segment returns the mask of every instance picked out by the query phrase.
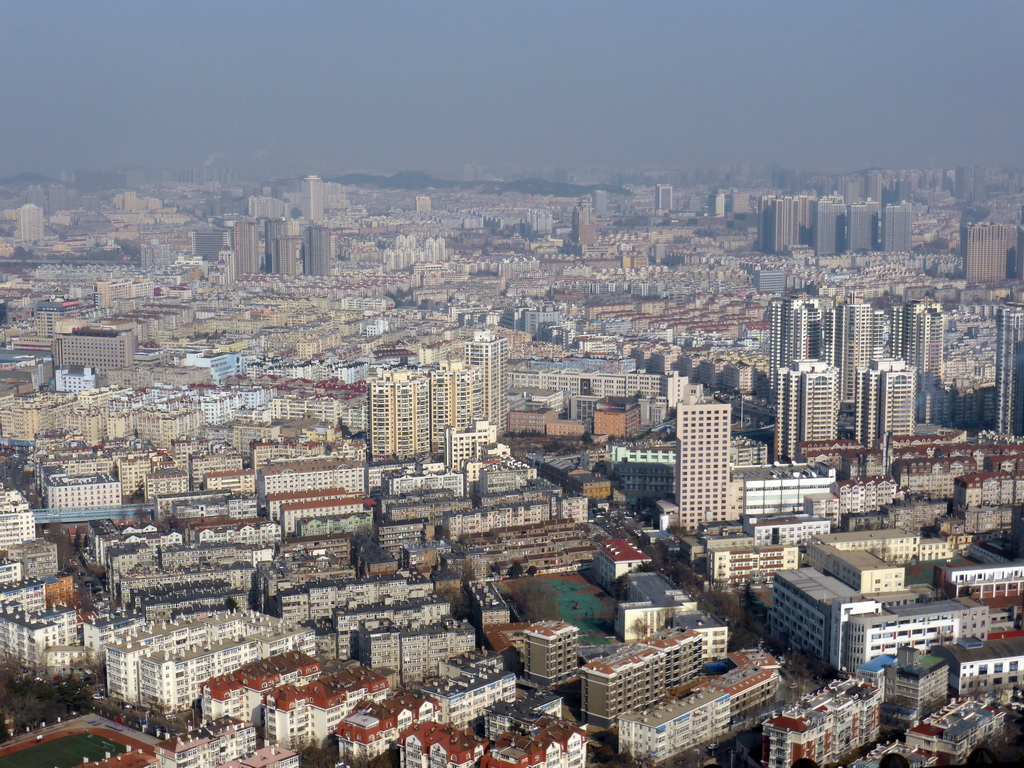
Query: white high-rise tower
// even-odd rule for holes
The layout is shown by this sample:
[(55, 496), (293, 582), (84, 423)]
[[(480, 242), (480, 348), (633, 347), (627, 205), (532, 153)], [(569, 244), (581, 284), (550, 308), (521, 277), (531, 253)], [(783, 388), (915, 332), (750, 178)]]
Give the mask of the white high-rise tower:
[(873, 448), (886, 437), (913, 435), (915, 427), (916, 371), (903, 360), (884, 359), (872, 361), (868, 368), (859, 369), (857, 373), (856, 412), (856, 440), (866, 447)]
[(686, 530), (696, 530), (700, 523), (725, 520), (731, 516), (729, 493), (730, 469), (731, 405), (705, 397), (701, 385), (686, 385), (676, 408), (677, 463), (676, 468), (676, 496), (680, 526)]
[(312, 175), (304, 178), (302, 182), (302, 216), (310, 221), (318, 221), (323, 219), (324, 213), (324, 184), (319, 176)]
[(44, 235), (44, 228), (43, 209), (36, 205), (29, 203), (18, 208), (16, 223), (17, 230), (16, 235), (16, 240), (21, 243), (33, 243), (43, 239)]
[(508, 425), (508, 402), (507, 395), (509, 376), (508, 370), (509, 344), (507, 339), (496, 336), (491, 330), (476, 331), (473, 341), (465, 342), (465, 357), (466, 363), (482, 368), (484, 385), (484, 418), (497, 427), (499, 434), (504, 434)]
[(775, 430), (775, 461), (793, 460), (797, 457), (799, 444), (806, 441), (823, 440), (834, 440), (837, 435), (839, 404), (839, 370), (819, 360), (802, 360), (779, 370), (776, 382), (778, 407)]
[(770, 336), (770, 376), (774, 387), (777, 371), (797, 360), (818, 359), (823, 357), (824, 314), (820, 299), (805, 297), (778, 298), (769, 304)]
[(867, 304), (856, 302), (838, 304), (830, 314), (826, 327), (825, 350), (824, 359), (839, 370), (840, 380), (840, 397), (843, 402), (852, 402), (855, 397), (857, 369), (869, 367), (871, 361), (880, 358), (884, 354), (883, 333), (883, 313)]

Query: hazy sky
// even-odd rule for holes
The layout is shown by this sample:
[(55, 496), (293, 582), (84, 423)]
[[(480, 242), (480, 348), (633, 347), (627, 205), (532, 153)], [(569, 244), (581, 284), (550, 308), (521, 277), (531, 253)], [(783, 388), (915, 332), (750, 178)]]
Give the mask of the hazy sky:
[(0, 174), (80, 168), (199, 165), (215, 154), (238, 167), (257, 157), (264, 168), (297, 173), (366, 169), (434, 169), (465, 164), (580, 167), (679, 167), (762, 160), (807, 168), (841, 169), (1019, 163), (1024, 159), (1024, 60), (1020, 48), (1024, 3), (886, 0), (729, 2), (557, 0), (430, 0), (228, 1), (5, 0), (0, 21)]

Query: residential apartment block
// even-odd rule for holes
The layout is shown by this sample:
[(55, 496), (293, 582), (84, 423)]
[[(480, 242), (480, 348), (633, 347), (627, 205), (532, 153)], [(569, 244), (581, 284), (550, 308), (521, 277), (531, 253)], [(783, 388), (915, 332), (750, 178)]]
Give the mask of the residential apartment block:
[(819, 764), (834, 762), (861, 746), (878, 738), (880, 726), (881, 691), (874, 687), (849, 681), (838, 681), (802, 700), (799, 704), (768, 720), (763, 724), (762, 765), (766, 768), (790, 768), (797, 760), (807, 758)]

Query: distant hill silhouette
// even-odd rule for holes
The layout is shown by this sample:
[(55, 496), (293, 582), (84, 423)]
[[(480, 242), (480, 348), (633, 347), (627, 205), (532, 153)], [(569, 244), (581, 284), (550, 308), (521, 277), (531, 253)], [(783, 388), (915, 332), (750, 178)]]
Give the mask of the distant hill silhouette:
[(7, 187), (18, 187), (44, 183), (57, 183), (56, 179), (41, 174), (33, 173), (20, 173), (0, 180), (0, 186)]
[(601, 189), (613, 194), (630, 195), (629, 190), (612, 184), (582, 185), (531, 178), (508, 181), (459, 181), (443, 179), (425, 173), (413, 171), (403, 171), (390, 176), (356, 173), (328, 179), (326, 181), (355, 186), (375, 186), (382, 189), (404, 190), (457, 189), (477, 190), (485, 192), (500, 193), (506, 192), (563, 197), (579, 197)]

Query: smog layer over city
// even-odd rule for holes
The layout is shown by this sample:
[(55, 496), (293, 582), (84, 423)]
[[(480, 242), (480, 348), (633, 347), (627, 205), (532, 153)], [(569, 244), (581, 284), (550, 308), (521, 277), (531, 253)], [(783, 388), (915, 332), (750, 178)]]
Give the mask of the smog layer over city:
[(77, 2), (8, 0), (0, 19), (0, 768), (915, 768), (1024, 765), (1024, 68), (1021, 2), (741, 2), (563, 0), (508, 2)]

